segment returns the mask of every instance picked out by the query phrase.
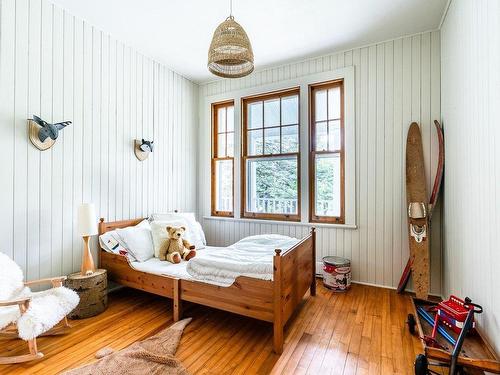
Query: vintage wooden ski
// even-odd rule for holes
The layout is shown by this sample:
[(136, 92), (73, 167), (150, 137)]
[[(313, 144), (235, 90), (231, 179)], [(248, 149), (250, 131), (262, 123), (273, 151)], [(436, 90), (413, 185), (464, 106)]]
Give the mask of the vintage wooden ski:
[(429, 221), (431, 221), (434, 208), (438, 199), (441, 188), (442, 181), (444, 173), (444, 160), (445, 156), (444, 149), (444, 136), (442, 126), (437, 120), (433, 120), (435, 125), (438, 138), (439, 150), (438, 160), (438, 164), (435, 176), (434, 183), (430, 199), (429, 200)]
[(428, 299), (428, 294), (430, 281), (429, 252), (428, 204), (428, 199), (425, 176), (423, 148), (420, 129), (417, 123), (413, 122), (410, 126), (407, 137), (406, 154), (406, 186), (408, 227), (410, 254), (412, 260), (411, 267), (415, 290), (417, 298), (424, 299)]
[[(438, 140), (439, 147), (438, 164), (436, 172), (431, 196), (429, 202), (429, 223), (430, 223), (432, 216), (434, 208), (438, 199), (441, 188), (442, 181), (444, 173), (444, 159), (445, 155), (444, 150), (444, 138), (443, 129), (440, 123), (435, 119), (434, 124), (436, 129)], [(412, 261), (411, 255), (408, 260), (404, 269), (397, 288), (397, 293), (402, 293), (405, 289), (410, 277), (411, 273)]]

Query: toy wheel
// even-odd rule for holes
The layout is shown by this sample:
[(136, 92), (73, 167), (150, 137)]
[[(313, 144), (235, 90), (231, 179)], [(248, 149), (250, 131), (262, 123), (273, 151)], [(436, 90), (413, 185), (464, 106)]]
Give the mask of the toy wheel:
[(415, 316), (412, 314), (408, 314), (407, 320), (406, 324), (407, 323), (409, 330), (409, 332), (413, 335), (415, 334), (416, 320)]
[(426, 375), (429, 373), (428, 370), (428, 361), (426, 356), (422, 354), (418, 354), (415, 360), (414, 367), (414, 371), (415, 375)]

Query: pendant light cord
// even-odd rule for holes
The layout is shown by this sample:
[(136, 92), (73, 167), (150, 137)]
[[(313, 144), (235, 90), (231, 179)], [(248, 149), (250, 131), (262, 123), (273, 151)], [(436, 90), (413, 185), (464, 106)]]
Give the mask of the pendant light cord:
[(232, 4), (232, 0), (230, 0), (230, 17), (233, 17), (233, 11)]

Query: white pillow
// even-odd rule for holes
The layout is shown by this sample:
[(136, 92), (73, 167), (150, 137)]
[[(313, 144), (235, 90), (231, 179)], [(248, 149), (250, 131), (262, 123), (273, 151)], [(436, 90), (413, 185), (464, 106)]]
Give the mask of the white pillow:
[(162, 221), (153, 221), (151, 224), (151, 232), (153, 240), (154, 252), (154, 256), (158, 258), (160, 249), (164, 241), (168, 238), (168, 234), (166, 230), (167, 226), (179, 227), (183, 226), (187, 229), (183, 237), (192, 244), (196, 244), (192, 240), (188, 235), (188, 226), (185, 220), (177, 219), (178, 220)]
[(197, 249), (203, 249), (206, 245), (206, 238), (200, 223), (196, 221), (195, 214), (193, 213), (181, 213), (174, 212), (170, 213), (156, 213), (151, 215), (151, 221), (173, 221), (181, 219), (185, 221), (187, 224), (186, 239), (196, 246)]
[(143, 262), (153, 257), (154, 253), (153, 243), (151, 235), (151, 230), (149, 229), (138, 226), (133, 227), (127, 227), (122, 229), (120, 228), (116, 230), (121, 239), (124, 243), (130, 254), (132, 254), (137, 261)]
[[(136, 260), (134, 256), (130, 252), (126, 245), (118, 234), (117, 230), (113, 230), (105, 233), (99, 236), (99, 242), (101, 247), (105, 250), (112, 253), (117, 254), (124, 255), (128, 257), (132, 261)], [(149, 220), (144, 219), (139, 223), (135, 226), (151, 230)]]
[(149, 220), (147, 219), (145, 219), (143, 220), (135, 226), (138, 227), (146, 229), (151, 230), (151, 226)]

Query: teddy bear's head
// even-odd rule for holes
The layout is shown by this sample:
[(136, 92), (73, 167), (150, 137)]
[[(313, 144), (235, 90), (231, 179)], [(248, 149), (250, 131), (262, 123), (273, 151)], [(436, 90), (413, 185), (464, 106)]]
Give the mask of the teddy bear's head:
[(178, 239), (182, 238), (186, 229), (184, 226), (178, 227), (167, 226), (166, 228), (169, 239), (170, 238), (178, 240)]

